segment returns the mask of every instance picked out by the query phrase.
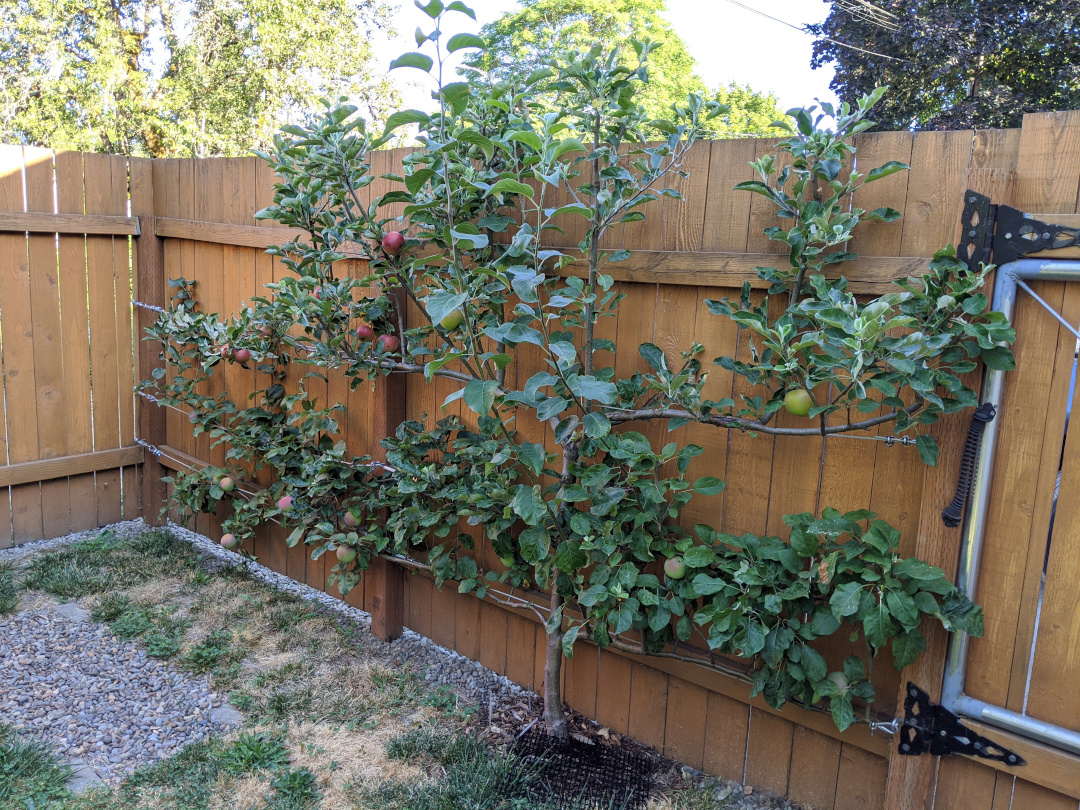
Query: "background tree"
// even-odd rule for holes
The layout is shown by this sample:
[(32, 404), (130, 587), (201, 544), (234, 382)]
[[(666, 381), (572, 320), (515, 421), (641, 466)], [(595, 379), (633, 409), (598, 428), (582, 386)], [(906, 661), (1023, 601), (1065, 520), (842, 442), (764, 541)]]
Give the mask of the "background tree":
[(885, 130), (1020, 126), (1023, 113), (1080, 107), (1080, 2), (1076, 0), (887, 0), (832, 0), (832, 10), (824, 23), (810, 27), (819, 37), (814, 47), (813, 68), (834, 62), (836, 74), (831, 86), (841, 100), (851, 102), (879, 85), (889, 84), (890, 92), (876, 110), (877, 127)]
[(321, 96), (350, 96), (374, 119), (382, 119), (394, 99), (389, 81), (376, 70), (369, 40), (374, 29), (388, 31), (389, 7), (381, 0), (158, 0), (0, 0), (0, 140), (61, 148), (166, 157), (246, 154), (252, 148), (266, 148), (283, 123), (303, 117)]
[(501, 79), (524, 75), (552, 64), (557, 52), (585, 52), (595, 45), (620, 47), (624, 64), (630, 65), (634, 55), (630, 40), (651, 41), (656, 45), (649, 58), (650, 81), (641, 87), (639, 101), (650, 118), (668, 118), (672, 103), (684, 103), (689, 93), (697, 93), (731, 107), (729, 114), (709, 121), (704, 130), (706, 135), (713, 137), (735, 134), (782, 134), (770, 124), (785, 117), (775, 98), (732, 83), (710, 94), (702, 79), (694, 72), (695, 62), (685, 44), (662, 14), (666, 9), (666, 0), (520, 0), (520, 7), (505, 13), (497, 20), (483, 27), (481, 32), (489, 47), (469, 63)]

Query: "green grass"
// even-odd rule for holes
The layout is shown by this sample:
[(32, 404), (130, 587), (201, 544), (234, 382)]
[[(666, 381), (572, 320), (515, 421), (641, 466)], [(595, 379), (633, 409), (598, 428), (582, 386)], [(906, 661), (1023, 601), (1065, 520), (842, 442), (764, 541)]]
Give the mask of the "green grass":
[(13, 574), (13, 565), (6, 561), (0, 561), (0, 615), (13, 613), (17, 610), (19, 603), (19, 597)]
[(490, 747), (474, 735), (466, 733), (431, 729), (418, 732), (409, 732), (391, 743), (400, 758), (412, 757), (419, 761), (426, 759), (443, 767), (437, 779), (419, 779), (408, 781), (390, 781), (360, 788), (356, 797), (360, 806), (374, 810), (532, 810), (538, 806), (530, 794), (536, 783), (537, 769), (525, 765), (509, 751)]
[(123, 540), (107, 529), (96, 537), (35, 557), (31, 560), (24, 584), (27, 589), (44, 591), (64, 599), (75, 599), (131, 585), (157, 577), (174, 575), (193, 564), (194, 553), (190, 546), (163, 529), (153, 529), (129, 540)]
[(65, 784), (71, 775), (71, 768), (63, 764), (47, 745), (37, 740), (19, 735), (9, 726), (0, 724), (0, 809), (25, 810), (30, 807), (44, 808), (52, 802), (63, 800), (72, 797)]

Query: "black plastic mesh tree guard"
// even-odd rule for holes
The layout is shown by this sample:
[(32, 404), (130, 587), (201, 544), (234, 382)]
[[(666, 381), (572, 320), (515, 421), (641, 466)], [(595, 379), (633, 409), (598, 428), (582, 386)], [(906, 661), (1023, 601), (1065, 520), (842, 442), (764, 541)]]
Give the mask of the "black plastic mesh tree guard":
[(587, 744), (572, 738), (568, 743), (557, 742), (541, 729), (533, 728), (516, 741), (514, 749), (526, 764), (539, 766), (540, 777), (532, 798), (545, 810), (645, 810), (652, 787), (652, 763), (648, 757), (622, 745)]

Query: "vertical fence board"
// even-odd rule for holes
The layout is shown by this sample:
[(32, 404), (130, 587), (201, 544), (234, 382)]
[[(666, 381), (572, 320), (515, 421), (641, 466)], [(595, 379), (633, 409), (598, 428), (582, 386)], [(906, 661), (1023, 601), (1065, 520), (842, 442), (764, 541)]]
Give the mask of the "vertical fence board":
[(702, 687), (672, 676), (669, 681), (664, 751), (665, 756), (683, 762), (696, 769), (703, 768), (708, 700), (708, 691)]
[[(62, 317), (64, 371), (67, 388), (67, 440), (69, 453), (85, 453), (94, 451), (92, 420), (89, 315), (87, 307), (88, 290), (86, 240), (82, 235), (59, 235), (60, 302)], [(81, 214), (84, 210), (83, 154), (76, 152), (58, 152), (55, 159), (58, 213)], [(71, 509), (71, 531), (81, 531), (96, 526), (96, 496), (95, 477), (92, 473), (68, 478)]]
[[(120, 447), (119, 402), (119, 350), (115, 325), (115, 289), (113, 271), (113, 236), (88, 236), (87, 241), (91, 366), (93, 390), (94, 447), (96, 451)], [(111, 214), (126, 210), (126, 176), (124, 193), (119, 193), (113, 177), (114, 161), (110, 155), (85, 154), (84, 159), (86, 213)], [(122, 491), (121, 475), (118, 469), (96, 473), (98, 525), (106, 525), (120, 518)]]
[(977, 760), (955, 756), (942, 759), (936, 793), (933, 799), (933, 807), (937, 810), (989, 810), (994, 804), (994, 790), (997, 772), (981, 764)]
[[(629, 726), (629, 705), (630, 701), (632, 664), (625, 658), (602, 650), (598, 656), (597, 675), (597, 696), (596, 719), (604, 726), (620, 734), (626, 734)], [(541, 656), (541, 650), (537, 649), (537, 656)]]
[(708, 772), (741, 782), (745, 776), (750, 709), (746, 704), (715, 692), (710, 692), (708, 698), (705, 745), (703, 761), (704, 769)]
[[(57, 248), (57, 236), (50, 234), (31, 234), (28, 239), (29, 272), (31, 285), (31, 311), (33, 320), (38, 451), (37, 459), (61, 457), (68, 454), (66, 389), (64, 377), (63, 338), (61, 322)], [(24, 156), (27, 211), (51, 213), (55, 212), (53, 154), (51, 150), (24, 146)], [(69, 485), (66, 477), (42, 482), (42, 530), (45, 538), (68, 534), (70, 527), (70, 504)]]
[(752, 194), (733, 190), (738, 183), (754, 179), (754, 171), (748, 164), (756, 158), (756, 143), (754, 138), (717, 141), (711, 144), (708, 186), (702, 244), (702, 250), (740, 253), (746, 251)]
[(750, 714), (747, 748), (745, 781), (747, 785), (782, 795), (786, 795), (788, 789), (794, 724), (780, 717), (752, 708)]
[[(0, 306), (3, 312), (3, 351), (8, 450), (7, 463), (13, 464), (37, 459), (37, 399), (35, 387), (34, 337), (31, 302), (31, 287), (27, 254), (27, 237), (22, 234), (0, 234), (0, 257), (3, 261), (0, 279)], [(16, 544), (41, 539), (43, 504), (39, 484), (34, 483), (10, 487), (13, 539)], [(0, 205), (7, 210), (24, 211), (24, 192), (22, 147), (4, 145), (0, 150)]]
[(668, 694), (668, 675), (634, 661), (632, 665), (630, 702), (629, 735), (643, 743), (659, 750), (663, 749), (665, 734)]
[(832, 810), (836, 796), (841, 747), (841, 742), (804, 727), (796, 726), (793, 736), (789, 790), (789, 796), (794, 801), (802, 803), (817, 810)]
[(883, 807), (886, 789), (888, 762), (884, 759), (867, 752), (855, 746), (846, 743), (842, 745), (837, 783), (837, 792), (834, 804), (834, 810), (858, 810)]

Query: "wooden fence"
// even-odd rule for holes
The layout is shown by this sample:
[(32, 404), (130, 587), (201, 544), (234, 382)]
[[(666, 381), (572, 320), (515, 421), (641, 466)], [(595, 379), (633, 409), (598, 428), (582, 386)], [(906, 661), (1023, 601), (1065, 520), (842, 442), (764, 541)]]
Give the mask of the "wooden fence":
[[(1, 225), (0, 246), (0, 289), (9, 468), (35, 460), (22, 478), (0, 478), (20, 519), (15, 542), (64, 531), (85, 502), (98, 509), (91, 524), (120, 518), (120, 511), (102, 512), (114, 473), (129, 495), (138, 489), (130, 470), (89, 475), (44, 481), (44, 459), (128, 448), (134, 440), (130, 390), (132, 355), (101, 350), (100, 330), (114, 329), (114, 347), (129, 347), (132, 321), (124, 284), (135, 268), (140, 300), (165, 304), (165, 278), (195, 279), (201, 304), (209, 311), (234, 313), (284, 270), (261, 250), (284, 236), (272, 223), (253, 223), (252, 214), (269, 203), (273, 176), (255, 159), (129, 161), (130, 220), (118, 193), (108, 206), (92, 196), (104, 193), (98, 168), (107, 164), (120, 189), (123, 159), (61, 154), (40, 159), (55, 166), (58, 212), (46, 221), (28, 219), (17, 184), (17, 149), (9, 149), (0, 188)], [(840, 735), (827, 717), (791, 707), (774, 711), (740, 682), (686, 663), (603, 651), (582, 643), (565, 670), (564, 694), (571, 707), (691, 765), (821, 808), (1028, 808), (1076, 810), (1080, 796), (1080, 758), (998, 732), (984, 731), (1027, 757), (1029, 765), (1015, 773), (978, 760), (892, 757), (893, 739), (858, 726)], [(609, 243), (632, 253), (613, 273), (625, 298), (617, 318), (604, 319), (599, 331), (616, 342), (614, 362), (620, 376), (644, 367), (635, 347), (647, 339), (673, 355), (697, 339), (711, 356), (746, 354), (747, 344), (730, 322), (709, 313), (703, 299), (734, 295), (756, 266), (774, 262), (780, 246), (767, 241), (761, 231), (776, 221), (764, 200), (731, 188), (751, 175), (746, 163), (774, 149), (775, 140), (752, 139), (699, 144), (690, 155), (690, 176), (679, 183), (686, 202), (652, 202), (647, 222), (626, 225)], [(682, 515), (733, 532), (787, 533), (780, 515), (823, 508), (872, 509), (902, 530), (902, 554), (915, 554), (956, 574), (960, 530), (943, 528), (939, 513), (953, 493), (968, 416), (946, 418), (935, 430), (943, 447), (937, 468), (924, 468), (915, 449), (847, 438), (755, 437), (694, 425), (678, 428), (673, 438), (706, 447), (690, 470), (728, 480), (726, 493)], [(863, 257), (844, 269), (857, 293), (883, 293), (894, 279), (918, 272), (935, 249), (957, 239), (961, 192), (969, 187), (1038, 214), (1076, 216), (1080, 183), (1080, 113), (1027, 116), (1022, 130), (862, 134), (857, 141), (860, 169), (899, 159), (913, 167), (859, 191), (854, 204), (867, 209), (887, 204), (905, 213), (901, 222), (865, 226), (850, 246)], [(987, 638), (972, 644), (971, 694), (1015, 706), (1035, 626), (1049, 514), (1045, 504), (1063, 434), (1055, 409), (1068, 394), (1062, 382), (1074, 345), (1023, 301), (1018, 313), (1020, 369), (1009, 379), (1002, 439), (1009, 477), (996, 481), (995, 523), (1009, 530), (988, 548), (979, 601), (986, 606)], [(534, 690), (542, 686), (544, 631), (529, 612), (510, 610), (435, 586), (425, 573), (403, 577), (379, 565), (345, 599), (393, 626), (395, 605), (405, 625)], [(350, 391), (343, 378), (331, 376), (320, 397), (348, 404), (343, 431), (352, 452), (378, 454), (378, 441), (401, 418), (431, 418), (450, 388), (411, 377)], [(204, 438), (194, 440), (184, 416), (150, 407), (139, 412), (139, 436), (166, 450), (160, 462), (176, 469), (224, 459)], [(1037, 693), (1075, 695), (1080, 673), (1074, 637), (1078, 602), (1055, 590), (1056, 652), (1071, 663), (1047, 671)], [(322, 589), (330, 562), (310, 560), (303, 546), (287, 549), (280, 527), (270, 526), (253, 544), (261, 563)], [(887, 711), (907, 679), (939, 692), (947, 638), (931, 631), (928, 651), (915, 666), (882, 676), (879, 700)], [(35, 258), (47, 243), (61, 258), (39, 260), (60, 271), (59, 304), (50, 322), (19, 301), (57, 300), (56, 290), (36, 276)], [(227, 390), (238, 403), (256, 386), (254, 373), (232, 366), (209, 393)], [(151, 518), (162, 499), (158, 462), (147, 455), (143, 481), (144, 513)], [(89, 330), (71, 287), (66, 249), (89, 282)], [(716, 367), (705, 392), (714, 399), (746, 392), (730, 374)], [(1062, 283), (1037, 287), (1067, 309), (1080, 307)], [(46, 486), (65, 492), (65, 518), (53, 521), (54, 498), (42, 505)], [(375, 155), (375, 175), (397, 169), (400, 151)], [(62, 330), (62, 374), (43, 361)], [(522, 426), (531, 440), (552, 443), (548, 427), (536, 422)], [(138, 355), (140, 376), (147, 376), (160, 359), (144, 348)], [(527, 355), (515, 373), (523, 380), (539, 368), (539, 357)], [(476, 553), (486, 567), (500, 568), (496, 556), (479, 542)], [(89, 368), (67, 362), (72, 352), (84, 352), (89, 333)], [(1066, 571), (1070, 542), (1062, 539), (1052, 549)], [(195, 528), (214, 537), (217, 519), (200, 516)], [(61, 166), (82, 165), (78, 192)], [(60, 405), (51, 398), (59, 378), (66, 384)], [(124, 235), (137, 230), (136, 249), (128, 254)], [(578, 241), (577, 223), (567, 223), (567, 244)], [(367, 193), (382, 194), (390, 181), (376, 181)], [(645, 434), (659, 441), (664, 428), (650, 425)], [(93, 382), (93, 409), (81, 384)], [(842, 646), (830, 651), (834, 664), (846, 654)], [(85, 208), (63, 199), (85, 195)], [(108, 278), (109, 295), (93, 285)], [(67, 329), (70, 310), (81, 327)], [(124, 516), (137, 513), (125, 499)]]

